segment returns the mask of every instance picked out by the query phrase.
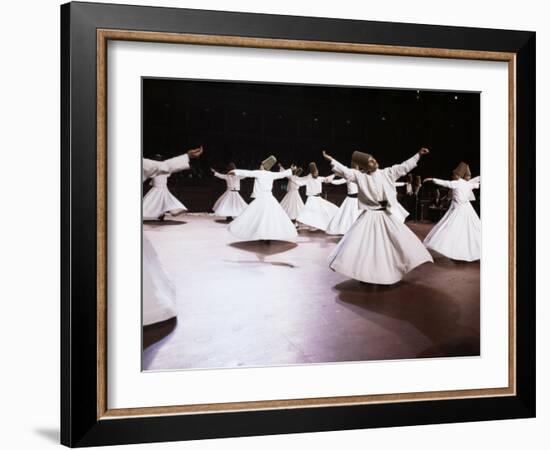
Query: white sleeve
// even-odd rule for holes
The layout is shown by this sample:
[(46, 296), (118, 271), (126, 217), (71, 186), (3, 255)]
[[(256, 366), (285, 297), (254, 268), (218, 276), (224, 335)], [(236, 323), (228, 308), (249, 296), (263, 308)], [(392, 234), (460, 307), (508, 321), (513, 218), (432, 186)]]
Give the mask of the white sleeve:
[(227, 175), (221, 174), (215, 171), (213, 172), (215, 173), (213, 173), (215, 177), (226, 180), (227, 179)]
[(332, 169), (334, 173), (344, 178), (348, 181), (357, 182), (356, 175), (356, 171), (345, 166), (334, 159), (331, 162)]
[(180, 156), (168, 159), (164, 161), (156, 161), (144, 158), (143, 159), (143, 180), (161, 174), (168, 174), (184, 170), (189, 169), (189, 156), (185, 154)]
[(472, 185), (472, 189), (479, 189), (481, 183), (480, 178), (480, 176), (478, 176), (473, 178), (468, 182)]
[(329, 182), (334, 185), (342, 185), (347, 183), (347, 179), (343, 178), (334, 179), (334, 175), (331, 176), (326, 178), (330, 178)]
[(281, 171), (277, 173), (278, 172), (270, 172), (270, 175), (271, 173), (273, 179), (278, 179), (287, 178), (292, 176), (292, 170), (290, 169), (286, 169), (288, 170)]
[(236, 169), (232, 172), (237, 176), (243, 178), (251, 177), (254, 178), (256, 177), (256, 171), (240, 169)]
[(394, 181), (402, 177), (412, 170), (416, 167), (420, 158), (419, 152), (404, 162), (403, 163), (394, 165), (386, 169), (391, 177)]
[(432, 179), (433, 183), (440, 186), (450, 189), (452, 189), (452, 186), (451, 181), (443, 180), (435, 178)]

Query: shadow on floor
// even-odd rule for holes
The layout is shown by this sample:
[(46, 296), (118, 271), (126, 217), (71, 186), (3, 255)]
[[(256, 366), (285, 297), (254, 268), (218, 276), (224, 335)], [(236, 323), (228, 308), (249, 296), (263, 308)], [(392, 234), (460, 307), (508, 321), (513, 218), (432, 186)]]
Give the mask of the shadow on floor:
[(58, 444), (60, 443), (60, 430), (58, 429), (49, 429), (46, 428), (42, 429), (35, 429), (34, 432), (38, 435), (51, 442)]
[(297, 247), (297, 244), (293, 242), (272, 240), (268, 241), (248, 241), (231, 243), (230, 246), (237, 249), (254, 253), (260, 258), (260, 256), (267, 256), (285, 252), (293, 249)]
[(293, 264), (285, 262), (271, 261), (266, 261), (264, 256), (258, 256), (258, 260), (243, 261), (229, 260), (224, 259), (223, 261), (226, 262), (240, 264), (265, 264), (275, 266), (286, 267), (290, 268), (294, 268), (298, 267)]
[[(383, 327), (402, 339), (408, 339), (400, 323), (405, 322), (413, 326), (430, 340), (432, 346), (418, 353), (416, 357), (471, 356), (480, 354), (479, 322), (477, 328), (465, 327), (458, 323), (461, 311), (457, 299), (444, 292), (416, 283), (412, 283), (405, 280), (393, 285), (380, 285), (364, 284), (354, 280), (348, 280), (337, 285), (332, 288), (338, 292), (337, 302), (362, 317)], [(388, 322), (387, 318), (396, 319)]]
[(167, 336), (176, 328), (177, 322), (177, 318), (175, 317), (162, 322), (149, 325), (143, 327), (143, 350), (155, 343), (163, 339)]
[(146, 225), (158, 227), (177, 225), (183, 225), (187, 223), (188, 222), (169, 219), (161, 221), (157, 220), (143, 220), (143, 224)]

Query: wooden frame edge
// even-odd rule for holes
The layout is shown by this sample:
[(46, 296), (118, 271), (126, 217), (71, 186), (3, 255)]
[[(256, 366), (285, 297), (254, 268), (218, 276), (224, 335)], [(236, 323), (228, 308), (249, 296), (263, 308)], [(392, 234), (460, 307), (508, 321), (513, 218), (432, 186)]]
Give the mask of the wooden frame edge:
[[(327, 407), (434, 400), (513, 396), (517, 394), (516, 371), (516, 228), (516, 183), (515, 179), (516, 141), (516, 53), (381, 45), (263, 38), (122, 30), (98, 28), (96, 32), (97, 40), (97, 93), (97, 247), (97, 351), (98, 355), (97, 376), (97, 420), (109, 420), (122, 418), (181, 414), (214, 413), (312, 407)], [(106, 182), (107, 150), (107, 113), (106, 109), (107, 81), (107, 40), (115, 40), (256, 48), (389, 55), (400, 56), (499, 61), (508, 63), (509, 81), (509, 224), (508, 242), (512, 256), (509, 261), (509, 360), (508, 387), (498, 388), (355, 396), (326, 397), (299, 399), (275, 400), (154, 407), (107, 409), (107, 372), (106, 349), (107, 307), (106, 288), (107, 278), (106, 227), (107, 195)]]

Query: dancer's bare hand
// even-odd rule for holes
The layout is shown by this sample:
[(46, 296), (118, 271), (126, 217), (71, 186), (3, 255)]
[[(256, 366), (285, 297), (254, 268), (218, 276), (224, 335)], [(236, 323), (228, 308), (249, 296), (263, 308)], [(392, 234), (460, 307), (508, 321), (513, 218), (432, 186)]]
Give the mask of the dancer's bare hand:
[(215, 173), (216, 172), (215, 169), (211, 168), (210, 169), (212, 173)]
[(433, 182), (433, 178), (425, 178), (423, 181), (423, 183), (432, 182)]
[(200, 146), (200, 147), (190, 150), (187, 153), (190, 159), (191, 158), (197, 158), (201, 156), (203, 152), (203, 146)]
[(428, 148), (424, 148), (424, 147), (420, 149), (418, 153), (422, 156), (429, 154), (430, 152)]
[(322, 152), (323, 157), (329, 161), (332, 161), (334, 158), (326, 153), (327, 152), (323, 151)]

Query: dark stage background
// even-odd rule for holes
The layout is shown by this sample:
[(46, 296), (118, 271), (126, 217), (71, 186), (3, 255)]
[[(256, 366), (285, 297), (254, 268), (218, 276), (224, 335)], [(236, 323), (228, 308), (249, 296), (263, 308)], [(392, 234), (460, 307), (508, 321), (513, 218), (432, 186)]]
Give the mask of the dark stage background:
[[(286, 167), (295, 162), (306, 169), (310, 161), (316, 161), (322, 176), (330, 174), (330, 166), (320, 155), (323, 149), (345, 164), (349, 164), (351, 154), (355, 149), (372, 153), (383, 167), (404, 161), (424, 146), (431, 150), (412, 174), (450, 179), (452, 169), (461, 161), (469, 163), (474, 176), (479, 175), (480, 155), (480, 93), (346, 87), (158, 79), (143, 78), (143, 156), (154, 159), (158, 154), (163, 160), (203, 144), (205, 151), (200, 159), (192, 161), (192, 170), (172, 175), (169, 181), (170, 190), (192, 211), (209, 211), (215, 200), (225, 189), (225, 183), (211, 175), (209, 167), (224, 173), (227, 162), (234, 161), (238, 168), (256, 169), (264, 158), (272, 154)], [(345, 197), (345, 186), (327, 186), (328, 199), (338, 204)], [(243, 180), (241, 193), (247, 202), (252, 188), (252, 180)], [(284, 194), (284, 180), (275, 184), (274, 195), (280, 199)], [(431, 198), (435, 191), (432, 185), (421, 190), (421, 197)]]

